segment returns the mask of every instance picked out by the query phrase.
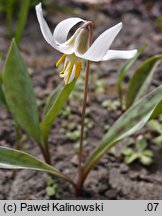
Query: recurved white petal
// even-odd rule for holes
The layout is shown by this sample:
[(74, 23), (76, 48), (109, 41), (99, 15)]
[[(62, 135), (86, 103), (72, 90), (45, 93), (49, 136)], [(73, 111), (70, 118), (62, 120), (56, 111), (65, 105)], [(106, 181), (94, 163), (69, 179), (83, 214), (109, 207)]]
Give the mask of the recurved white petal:
[(81, 27), (78, 28), (72, 36), (68, 39), (68, 35), (70, 31), (76, 24), (86, 22), (85, 20), (76, 17), (74, 18), (69, 18), (65, 20), (64, 20), (57, 25), (54, 31), (53, 37), (55, 42), (58, 46), (59, 51), (63, 53), (68, 54), (68, 55), (73, 53), (74, 51), (74, 44), (75, 40), (77, 37), (81, 29)]
[(122, 27), (122, 23), (120, 23), (116, 25), (103, 32), (94, 42), (84, 55), (78, 57), (80, 57), (93, 61), (98, 61), (102, 60), (112, 43), (116, 36), (118, 34)]
[(102, 60), (104, 61), (108, 60), (117, 59), (129, 59), (133, 57), (134, 57), (137, 52), (137, 51), (135, 48), (134, 50), (130, 50), (126, 51), (125, 50), (121, 51), (117, 50), (108, 50), (106, 54), (105, 55)]
[(73, 18), (69, 18), (62, 21), (57, 25), (54, 31), (53, 36), (56, 43), (60, 45), (61, 44), (65, 43), (67, 40), (68, 34), (69, 32), (72, 28), (73, 27), (80, 22), (86, 22), (86, 21), (80, 18), (75, 17)]
[(68, 55), (74, 53), (75, 49), (74, 48), (75, 40), (77, 37), (79, 33), (81, 28), (78, 28), (75, 32), (65, 43), (59, 44), (58, 43), (58, 47), (59, 51)]
[(36, 9), (36, 13), (37, 17), (40, 27), (42, 33), (46, 41), (53, 47), (58, 50), (57, 46), (54, 40), (52, 33), (49, 28), (43, 16), (42, 5), (40, 2), (35, 8)]

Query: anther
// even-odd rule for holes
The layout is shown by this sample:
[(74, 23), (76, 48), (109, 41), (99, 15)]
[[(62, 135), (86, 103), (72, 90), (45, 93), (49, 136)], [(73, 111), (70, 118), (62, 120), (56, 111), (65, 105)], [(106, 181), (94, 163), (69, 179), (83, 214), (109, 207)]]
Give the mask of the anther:
[(57, 61), (56, 66), (57, 67), (65, 60), (66, 56), (66, 54), (63, 54), (59, 60)]

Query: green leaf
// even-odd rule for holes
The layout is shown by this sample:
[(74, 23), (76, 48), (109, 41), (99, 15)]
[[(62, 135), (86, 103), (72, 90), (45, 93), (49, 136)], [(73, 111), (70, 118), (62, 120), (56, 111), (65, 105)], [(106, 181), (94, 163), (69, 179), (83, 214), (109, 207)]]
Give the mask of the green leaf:
[(151, 120), (148, 124), (149, 127), (153, 130), (159, 133), (160, 134), (162, 134), (162, 125), (157, 121), (159, 120)]
[(3, 89), (2, 88), (1, 83), (0, 86), (0, 105), (6, 106), (6, 101)]
[(64, 179), (66, 179), (66, 177), (59, 171), (53, 167), (44, 162), (43, 162), (28, 154), (21, 151), (20, 151), (5, 147), (0, 147), (0, 168), (13, 169), (29, 169), (43, 171), (53, 174)]
[(48, 196), (52, 196), (56, 195), (59, 189), (58, 185), (53, 178), (49, 177), (47, 181), (47, 185), (46, 190)]
[(145, 148), (146, 150), (146, 148), (148, 144), (146, 140), (142, 139), (143, 140), (139, 140), (136, 145), (138, 151), (143, 151)]
[(157, 137), (156, 137), (152, 140), (153, 142), (154, 143), (159, 146), (161, 147), (162, 145), (162, 135), (161, 135)]
[(105, 153), (107, 152), (120, 140), (131, 135), (142, 128), (147, 122), (152, 114), (157, 105), (162, 99), (162, 84), (161, 86), (157, 88), (153, 91), (138, 101), (125, 112), (114, 124), (108, 132), (104, 137), (100, 143), (95, 149), (86, 163), (83, 170), (84, 174), (84, 176), (88, 176), (87, 175), (92, 168)]
[(77, 130), (71, 131), (66, 133), (66, 137), (72, 141), (76, 141), (79, 140), (80, 136), (81, 132), (80, 134), (80, 129), (75, 129)]
[(11, 26), (13, 18), (14, 7), (15, 1), (16, 0), (7, 0), (6, 3), (6, 7), (5, 5), (6, 11), (6, 22), (7, 34), (10, 35), (11, 33)]
[(47, 103), (45, 107), (44, 113), (47, 114), (47, 113), (55, 102), (56, 102), (57, 99), (60, 94), (60, 92), (64, 89), (65, 85), (63, 81), (62, 84), (61, 82), (55, 90), (54, 88), (54, 90), (51, 94), (47, 101)]
[(53, 123), (60, 111), (63, 106), (67, 100), (75, 85), (76, 81), (76, 79), (69, 84), (62, 87), (62, 85), (61, 85), (54, 91), (52, 96), (51, 97), (47, 106), (46, 107), (45, 115), (41, 123), (41, 133), (44, 140), (47, 140), (49, 132), (50, 129)]
[(153, 152), (152, 151), (147, 149), (148, 150), (146, 150), (142, 153), (146, 156), (151, 158), (152, 156), (153, 158)]
[(162, 101), (160, 101), (160, 102), (156, 107), (150, 118), (150, 120), (151, 120), (157, 117), (161, 114), (162, 114)]
[(130, 164), (136, 160), (137, 158), (138, 160), (138, 154), (137, 153), (133, 153), (130, 155), (125, 157), (125, 163)]
[(144, 46), (138, 50), (138, 51), (135, 56), (131, 59), (127, 60), (126, 62), (121, 69), (118, 74), (117, 84), (117, 88), (120, 99), (122, 100), (122, 83), (126, 75), (129, 71), (129, 70), (133, 65), (139, 57), (144, 51), (146, 47), (146, 45)]
[(14, 40), (13, 40), (10, 47), (7, 59), (5, 63), (3, 74), (4, 90), (7, 103), (9, 109), (13, 115), (14, 118), (17, 123), (21, 127), (30, 134), (30, 136), (34, 138), (38, 144), (39, 142), (40, 144), (40, 136), (39, 119), (35, 96), (31, 80), (26, 66), (21, 56)]
[(126, 156), (129, 156), (133, 154), (134, 153), (132, 149), (130, 148), (125, 148), (124, 150), (123, 148), (122, 154)]
[(16, 25), (16, 29), (15, 38), (16, 42), (19, 43), (24, 30), (27, 19), (28, 14), (30, 6), (30, 4), (31, 0), (23, 0), (22, 2), (21, 0), (21, 5), (18, 16), (18, 21)]
[(56, 193), (56, 189), (54, 187), (50, 186), (49, 185), (46, 189), (47, 195), (50, 197), (55, 195)]
[(144, 165), (149, 166), (152, 162), (153, 161), (152, 157), (147, 157), (149, 156), (142, 155), (140, 158), (141, 163)]
[(126, 99), (126, 108), (128, 108), (137, 100), (143, 96), (146, 92), (151, 82), (154, 72), (157, 67), (157, 66), (162, 60), (162, 55), (157, 55), (148, 59), (141, 64), (136, 71), (130, 81), (127, 92)]

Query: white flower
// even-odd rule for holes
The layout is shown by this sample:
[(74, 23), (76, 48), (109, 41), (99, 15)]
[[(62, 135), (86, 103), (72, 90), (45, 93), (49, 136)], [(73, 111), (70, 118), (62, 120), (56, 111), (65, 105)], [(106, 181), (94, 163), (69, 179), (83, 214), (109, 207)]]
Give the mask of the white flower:
[[(122, 22), (108, 29), (101, 34), (93, 43), (89, 48), (90, 33), (89, 35), (88, 21), (78, 18), (69, 18), (64, 20), (57, 25), (53, 33), (50, 30), (43, 16), (42, 8), (40, 2), (36, 7), (36, 12), (38, 20), (40, 25), (41, 31), (46, 41), (54, 48), (64, 54), (62, 56), (56, 64), (57, 67), (64, 62), (63, 70), (60, 73), (60, 77), (64, 78), (66, 84), (70, 83), (73, 79), (78, 77), (80, 73), (83, 66), (82, 60), (86, 60), (98, 62), (99, 61), (104, 61), (114, 59), (127, 59), (131, 58), (136, 54), (137, 50), (123, 51), (113, 50), (109, 49), (114, 39), (121, 29), (122, 27)], [(76, 24), (80, 24), (80, 25), (73, 35), (68, 39), (69, 32)]]

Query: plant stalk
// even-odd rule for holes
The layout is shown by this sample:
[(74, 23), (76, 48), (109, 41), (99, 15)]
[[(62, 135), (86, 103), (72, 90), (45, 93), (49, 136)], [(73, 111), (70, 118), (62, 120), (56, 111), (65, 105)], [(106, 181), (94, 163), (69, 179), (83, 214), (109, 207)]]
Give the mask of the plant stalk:
[(41, 142), (43, 143), (39, 145), (40, 147), (40, 149), (44, 158), (45, 162), (49, 164), (49, 165), (53, 165), (51, 163), (51, 158), (49, 150), (48, 141), (47, 139), (46, 139)]
[[(90, 67), (90, 61), (87, 61), (85, 73), (85, 79), (84, 94), (82, 110), (81, 125), (80, 145), (79, 152), (79, 158), (78, 173), (78, 177), (76, 185), (77, 185), (76, 190), (76, 196), (80, 196), (82, 194), (82, 190), (84, 181), (82, 181), (83, 177), (82, 158), (83, 160), (83, 146), (84, 132), (85, 120), (86, 106), (87, 104), (88, 88), (89, 73)], [(90, 34), (90, 38), (89, 45), (91, 46), (93, 39), (93, 27), (92, 22), (89, 21), (83, 25), (89, 27)]]
[(49, 165), (53, 165), (51, 163), (51, 157), (49, 152), (49, 148), (47, 147), (48, 148), (44, 148), (44, 152), (43, 153), (46, 164), (47, 162)]
[(86, 67), (85, 85), (84, 91), (84, 95), (83, 104), (82, 111), (81, 126), (80, 144), (79, 153), (79, 159), (78, 174), (78, 185), (80, 185), (80, 183), (79, 183), (82, 178), (82, 166), (83, 150), (83, 142), (84, 134), (85, 118), (86, 106), (87, 102), (88, 90), (88, 85), (89, 73), (90, 63), (88, 60)]

